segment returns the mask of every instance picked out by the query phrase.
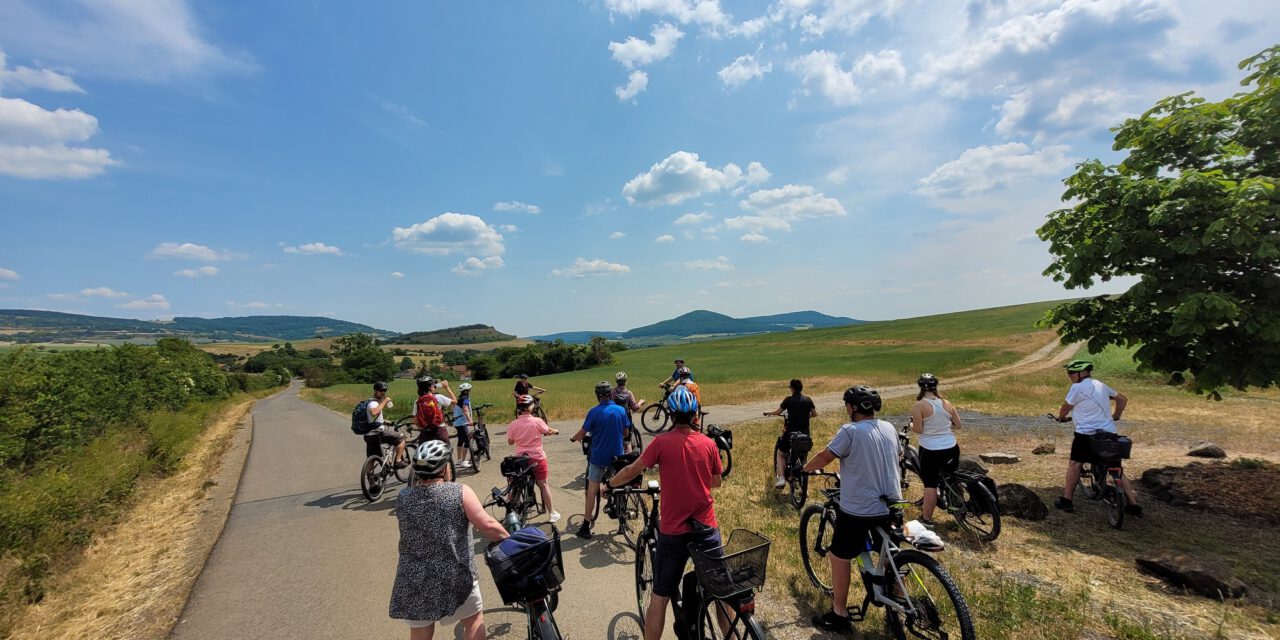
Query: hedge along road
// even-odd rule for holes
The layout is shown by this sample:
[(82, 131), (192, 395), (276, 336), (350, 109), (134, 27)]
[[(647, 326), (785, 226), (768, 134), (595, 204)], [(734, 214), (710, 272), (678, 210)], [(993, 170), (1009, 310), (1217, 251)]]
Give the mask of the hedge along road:
[[(347, 417), (298, 398), (298, 384), (287, 392), (259, 402), (253, 410), (253, 443), (226, 526), (194, 588), (172, 637), (177, 639), (252, 638), (406, 638), (406, 626), (386, 616), (397, 557), (398, 531), (393, 511), (399, 484), (394, 481), (380, 501), (370, 504), (361, 497), (357, 477), (363, 454), (363, 440), (351, 434)], [(612, 523), (602, 515), (594, 538), (587, 542), (573, 537), (582, 507), (584, 459), (579, 446), (567, 439), (581, 424), (578, 420), (552, 423), (562, 434), (545, 439), (556, 507), (565, 517), (561, 520), (566, 578), (556, 616), (566, 638), (622, 640), (641, 637), (634, 590), (633, 554), (616, 535), (599, 533)], [(480, 555), (484, 542), (477, 542), (477, 563), (485, 606), (485, 619), (491, 638), (524, 638), (524, 615), (502, 604)], [(505, 441), (506, 409), (494, 410), (490, 427), (494, 457), (479, 474), (461, 473), (459, 477), (483, 498), (492, 487), (504, 485), (497, 462), (512, 449)], [(1054, 343), (1008, 367), (953, 379), (955, 386), (984, 383), (994, 377), (1050, 367), (1074, 354), (1078, 346), (1059, 347)], [(711, 407), (709, 422), (725, 424), (758, 418), (761, 411), (775, 408), (778, 397), (750, 405)], [(839, 393), (815, 398), (821, 412), (840, 411)], [(915, 394), (915, 384), (881, 389), (888, 398)], [(765, 622), (791, 624), (762, 611)], [(454, 638), (449, 631), (437, 637)]]

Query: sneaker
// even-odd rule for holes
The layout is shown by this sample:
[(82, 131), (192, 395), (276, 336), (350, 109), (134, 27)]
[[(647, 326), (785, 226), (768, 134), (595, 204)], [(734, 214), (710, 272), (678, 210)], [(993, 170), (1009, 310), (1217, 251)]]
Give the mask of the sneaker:
[(576, 533), (577, 537), (584, 539), (590, 539), (592, 536), (591, 525), (591, 521), (584, 521)]
[(473, 464), (469, 461), (463, 460), (465, 461), (460, 461), (456, 463), (456, 468), (471, 468)]
[(1125, 507), (1125, 513), (1133, 516), (1139, 518), (1143, 518), (1143, 510), (1141, 506), (1136, 504), (1127, 504)]
[(1070, 513), (1074, 513), (1074, 506), (1073, 501), (1061, 496), (1055, 499), (1054, 504), (1055, 507), (1065, 512)]
[(921, 517), (918, 521), (925, 526), (925, 528), (929, 530), (933, 530), (936, 524), (935, 520)]
[(549, 517), (549, 522), (552, 523), (558, 522), (561, 518), (561, 514), (557, 511), (552, 511)]
[(777, 489), (781, 489), (785, 487), (786, 483), (783, 477), (777, 476), (775, 480), (774, 487)]
[(852, 627), (848, 616), (841, 616), (830, 610), (821, 615), (816, 615), (811, 619), (815, 627), (828, 631), (841, 632), (849, 631)]

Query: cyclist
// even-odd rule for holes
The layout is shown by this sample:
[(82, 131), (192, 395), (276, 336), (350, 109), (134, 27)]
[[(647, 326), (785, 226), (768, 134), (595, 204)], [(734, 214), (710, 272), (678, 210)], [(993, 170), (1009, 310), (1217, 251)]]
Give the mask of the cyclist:
[(517, 375), (517, 380), (513, 389), (512, 397), (517, 399), (521, 396), (528, 395), (532, 395), (534, 392), (543, 393), (547, 390), (534, 386), (529, 380), (529, 375), (521, 373)]
[(473, 423), (470, 393), (473, 386), (469, 383), (464, 382), (459, 385), (457, 398), (453, 405), (453, 425), (456, 429), (457, 443), (456, 463), (458, 467), (471, 467), (469, 446), (470, 434), (470, 427)]
[[(434, 381), (432, 388), (434, 392), (434, 396), (441, 412), (442, 420), (441, 424), (445, 429), (446, 435), (448, 431), (447, 427), (452, 425), (453, 406), (456, 404), (457, 398), (448, 381), (443, 379)], [(471, 467), (470, 463), (461, 461), (461, 457), (459, 455), (459, 462), (454, 465), (460, 468)], [(465, 444), (459, 438), (459, 447)]]
[(379, 380), (373, 384), (373, 397), (366, 402), (367, 421), (373, 428), (363, 436), (366, 446), (366, 457), (373, 456), (380, 456), (382, 452), (381, 445), (385, 443), (396, 448), (396, 466), (402, 468), (408, 464), (405, 454), (405, 436), (396, 430), (387, 430), (384, 415), (386, 409), (392, 408), (394, 404), (388, 394), (388, 384)]
[[(674, 359), (674, 366), (672, 374), (659, 385), (664, 388), (670, 385), (674, 385), (679, 379), (679, 370), (685, 366), (685, 361), (680, 358)], [(692, 374), (689, 378), (692, 379)]]
[[(1063, 495), (1055, 500), (1055, 507), (1069, 513), (1074, 511), (1073, 496), (1082, 468), (1082, 464), (1094, 462), (1090, 436), (1098, 432), (1117, 433), (1115, 421), (1120, 420), (1128, 402), (1127, 397), (1092, 377), (1093, 363), (1085, 360), (1074, 360), (1064, 366), (1072, 384), (1059, 411), (1058, 422), (1066, 422), (1069, 416), (1073, 417), (1075, 425)], [(1119, 483), (1126, 496), (1125, 512), (1142, 518), (1142, 508), (1137, 503), (1136, 494), (1130, 484), (1127, 476), (1121, 475)], [(1113, 400), (1115, 404), (1114, 411), (1111, 406)]]
[(937, 503), (937, 488), (943, 473), (953, 472), (958, 468), (960, 452), (954, 431), (962, 428), (962, 422), (954, 405), (938, 393), (938, 378), (931, 373), (924, 373), (917, 380), (919, 390), (916, 401), (911, 410), (911, 430), (919, 435), (919, 450), (920, 474), (923, 486), (922, 522), (926, 525), (933, 525), (932, 516)]
[(414, 483), (399, 492), (395, 510), (400, 532), (398, 564), (389, 606), (389, 617), (402, 620), (410, 626), (410, 640), (432, 640), (437, 624), (447, 627), (456, 623), (462, 627), (461, 637), (467, 640), (484, 640), (485, 634), (482, 611), (483, 607), (474, 558), (474, 526), (484, 537), (496, 542), (509, 537), (504, 528), (485, 511), (480, 500), (470, 487), (446, 480), (451, 447), (445, 442), (430, 441), (418, 448), (413, 463)]
[(900, 500), (899, 467), (900, 447), (896, 432), (890, 423), (874, 417), (883, 405), (879, 393), (863, 384), (846, 389), (843, 398), (850, 422), (842, 425), (825, 449), (813, 456), (804, 466), (805, 473), (820, 470), (836, 459), (840, 460), (840, 500), (833, 540), (829, 556), (832, 571), (833, 601), (831, 610), (813, 617), (815, 627), (830, 631), (847, 631), (852, 626), (848, 617), (847, 604), (851, 575), (851, 561), (862, 552), (869, 533), (877, 527), (890, 525), (893, 516), (881, 497)]
[(762, 413), (766, 416), (777, 416), (787, 413), (780, 435), (775, 445), (775, 488), (780, 489), (786, 486), (783, 471), (789, 451), (790, 433), (810, 434), (810, 419), (817, 416), (816, 406), (810, 398), (802, 394), (803, 384), (800, 379), (790, 379), (789, 386), (792, 394), (782, 400), (777, 410)]
[(627, 425), (626, 410), (610, 400), (611, 386), (605, 380), (597, 383), (594, 389), (598, 404), (589, 411), (580, 430), (571, 437), (571, 441), (577, 442), (590, 434), (591, 440), (587, 471), (588, 486), (585, 499), (584, 519), (577, 533), (578, 537), (588, 539), (592, 536), (592, 517), (605, 471), (615, 458), (624, 452), (623, 438)]
[[(448, 445), (450, 437), (439, 402), (439, 396), (434, 393), (435, 381), (430, 375), (417, 378), (417, 391), (419, 395), (414, 407), (413, 413), (415, 424), (420, 430), (418, 445), (434, 440), (439, 440)], [(447, 479), (452, 480), (452, 476)]]
[(654, 438), (637, 460), (612, 477), (606, 490), (624, 485), (647, 469), (658, 466), (662, 498), (660, 506), (652, 598), (644, 622), (644, 640), (660, 640), (664, 631), (667, 605), (677, 593), (689, 554), (688, 548), (691, 543), (708, 550), (722, 545), (711, 492), (722, 484), (720, 459), (715, 442), (693, 428), (693, 421), (700, 407), (696, 399), (687, 389), (677, 388), (668, 398), (667, 405), (673, 419), (672, 429)]
[(525, 395), (517, 399), (518, 417), (507, 426), (507, 443), (516, 446), (513, 455), (528, 455), (535, 463), (532, 474), (536, 484), (540, 491), (544, 506), (549, 514), (549, 521), (555, 523), (562, 517), (552, 506), (552, 495), (549, 488), (549, 468), (542, 442), (544, 435), (558, 435), (559, 431), (548, 426), (543, 420), (532, 415), (533, 400), (531, 396)]
[(626, 386), (628, 378), (626, 373), (621, 371), (615, 374), (616, 385), (611, 391), (610, 397), (613, 402), (621, 406), (626, 410), (627, 418), (627, 431), (624, 435), (624, 450), (629, 453), (631, 448), (630, 430), (634, 429), (633, 413), (642, 410), (645, 400), (637, 401), (634, 395)]

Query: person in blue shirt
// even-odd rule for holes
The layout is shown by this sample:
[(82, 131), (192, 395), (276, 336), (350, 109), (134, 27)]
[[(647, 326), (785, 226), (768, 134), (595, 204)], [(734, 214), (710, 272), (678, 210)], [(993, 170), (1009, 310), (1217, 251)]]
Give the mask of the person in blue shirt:
[(585, 510), (582, 524), (577, 533), (580, 538), (591, 538), (592, 517), (605, 471), (615, 458), (624, 452), (624, 431), (627, 427), (627, 415), (625, 409), (611, 401), (612, 386), (607, 382), (601, 381), (594, 386), (598, 404), (588, 412), (581, 429), (571, 437), (571, 441), (577, 442), (589, 435), (591, 439), (588, 461), (588, 486), (585, 499)]
[[(659, 385), (665, 389), (675, 384), (679, 379), (680, 370), (685, 367), (685, 360), (678, 358), (674, 360), (674, 368), (672, 374)], [(690, 372), (689, 380), (693, 380), (693, 376)]]

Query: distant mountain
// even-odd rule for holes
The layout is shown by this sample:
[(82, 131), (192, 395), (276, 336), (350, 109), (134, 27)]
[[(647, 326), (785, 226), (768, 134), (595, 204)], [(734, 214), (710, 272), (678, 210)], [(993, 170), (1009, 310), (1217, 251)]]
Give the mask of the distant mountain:
[(437, 330), (405, 333), (383, 341), (386, 344), (473, 344), (487, 342), (498, 342), (516, 339), (516, 336), (503, 333), (488, 325), (478, 324), (473, 324)]
[(705, 310), (696, 310), (672, 319), (632, 329), (623, 333), (621, 337), (631, 339), (658, 336), (688, 336), (714, 334), (740, 334), (785, 331), (790, 329), (774, 325), (743, 319), (738, 319), (722, 314)]
[(771, 315), (742, 318), (744, 320), (766, 324), (786, 326), (792, 328), (823, 328), (845, 326), (865, 323), (866, 321), (845, 317), (837, 317), (810, 310)]
[(360, 332), (382, 337), (396, 334), (361, 324), (324, 317), (290, 316), (252, 316), (215, 318), (177, 317), (170, 321), (146, 321), (33, 310), (0, 310), (0, 329), (8, 329), (4, 338), (18, 342), (151, 339), (163, 337), (180, 337), (195, 340), (251, 341), (300, 340), (319, 336), (328, 337)]
[(553, 342), (557, 340), (561, 340), (567, 343), (575, 344), (588, 343), (593, 336), (599, 335), (607, 339), (612, 340), (622, 337), (623, 332), (613, 331), (572, 331), (536, 336), (530, 336), (529, 339), (545, 342)]

